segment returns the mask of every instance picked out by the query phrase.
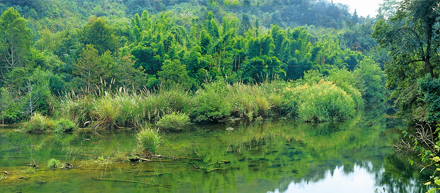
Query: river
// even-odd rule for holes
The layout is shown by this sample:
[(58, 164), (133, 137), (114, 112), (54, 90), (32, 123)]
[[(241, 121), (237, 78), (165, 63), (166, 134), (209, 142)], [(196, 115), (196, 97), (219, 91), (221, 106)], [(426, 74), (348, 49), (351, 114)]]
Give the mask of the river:
[[(122, 129), (109, 133), (96, 134), (89, 131), (79, 132), (75, 134), (30, 134), (19, 132), (13, 128), (0, 129), (0, 171), (8, 171), (8, 175), (0, 173), (0, 192), (241, 192), (307, 192), (346, 193), (397, 192), (427, 192), (419, 180), (419, 172), (408, 165), (404, 156), (394, 152), (391, 144), (400, 137), (401, 131), (407, 127), (398, 120), (387, 119), (383, 116), (372, 118), (360, 113), (355, 117), (342, 123), (301, 123), (293, 121), (270, 118), (257, 122), (240, 121), (207, 125), (193, 125), (185, 131), (176, 133), (160, 131), (162, 142), (158, 152), (164, 158), (143, 162), (127, 162), (129, 154), (135, 153), (137, 146), (135, 139), (136, 132)], [(53, 170), (48, 168), (47, 161), (52, 158), (60, 160), (63, 164), (67, 162), (78, 168)], [(31, 170), (30, 163), (36, 163), (40, 168)], [(233, 127), (234, 131), (226, 131), (227, 127)]]

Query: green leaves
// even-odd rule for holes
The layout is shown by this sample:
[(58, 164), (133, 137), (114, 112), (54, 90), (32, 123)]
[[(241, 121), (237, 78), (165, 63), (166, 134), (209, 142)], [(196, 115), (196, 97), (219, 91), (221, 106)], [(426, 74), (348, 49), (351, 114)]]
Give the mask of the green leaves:
[(91, 18), (89, 22), (82, 28), (79, 34), (79, 40), (83, 47), (86, 47), (86, 45), (93, 45), (99, 54), (103, 54), (105, 51), (109, 51), (115, 54), (118, 42), (117, 38), (114, 34), (114, 32), (106, 23), (103, 18), (97, 17), (99, 18)]
[(15, 9), (11, 7), (2, 14), (0, 18), (0, 83), (4, 82), (5, 77), (3, 76), (13, 68), (18, 67), (25, 67), (30, 56), (30, 49), (31, 41), (32, 37), (26, 21)]
[(180, 63), (180, 61), (176, 59), (177, 60), (170, 61), (172, 60), (166, 60), (164, 65), (162, 67), (162, 71), (158, 71), (158, 75), (161, 81), (167, 86), (180, 85), (186, 90), (191, 88), (192, 84), (191, 80), (188, 75), (185, 65)]

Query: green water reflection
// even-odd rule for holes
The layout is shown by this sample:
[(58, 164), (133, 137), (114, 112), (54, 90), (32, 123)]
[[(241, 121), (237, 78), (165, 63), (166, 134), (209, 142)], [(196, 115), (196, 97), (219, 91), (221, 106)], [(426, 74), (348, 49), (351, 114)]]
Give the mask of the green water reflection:
[[(395, 122), (388, 122), (382, 117), (372, 119), (360, 114), (354, 118), (343, 123), (308, 124), (289, 121), (275, 121), (267, 120), (255, 123), (239, 122), (214, 125), (193, 126), (189, 131), (178, 133), (161, 133), (164, 142), (159, 151), (165, 158), (151, 162), (133, 163), (128, 162), (108, 163), (99, 159), (119, 157), (133, 152), (136, 148), (134, 133), (127, 131), (107, 134), (103, 134), (99, 137), (88, 132), (77, 135), (31, 135), (14, 131), (0, 132), (0, 170), (12, 171), (10, 177), (0, 181), (0, 188), (6, 192), (191, 192), (295, 192), (299, 191), (308, 192), (307, 187), (319, 186), (328, 182), (341, 192), (346, 192), (344, 188), (349, 186), (362, 187), (356, 192), (374, 192), (375, 188), (384, 189), (388, 192), (426, 192), (418, 181), (418, 172), (407, 166), (405, 159), (394, 153), (390, 145), (399, 135), (400, 131)], [(49, 170), (45, 164), (51, 157), (77, 165), (83, 165), (79, 168), (68, 170)], [(360, 184), (347, 184), (346, 178), (336, 179), (339, 174), (343, 176), (359, 176), (372, 179), (373, 184), (365, 188)], [(35, 173), (26, 173), (25, 169), (32, 160), (41, 166)], [(234, 131), (226, 131), (226, 127), (235, 127)], [(26, 179), (17, 179), (20, 175)]]

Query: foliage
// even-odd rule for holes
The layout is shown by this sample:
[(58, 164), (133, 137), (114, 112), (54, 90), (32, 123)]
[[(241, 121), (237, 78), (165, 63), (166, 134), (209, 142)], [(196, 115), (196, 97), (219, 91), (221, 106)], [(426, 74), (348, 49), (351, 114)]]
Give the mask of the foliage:
[[(20, 121), (31, 116), (36, 111), (48, 116), (64, 114), (79, 127), (112, 128), (119, 126), (136, 126), (148, 122), (156, 122), (162, 117), (173, 112), (183, 112), (190, 116), (192, 121), (215, 121), (232, 116), (246, 117), (250, 119), (275, 113), (295, 114), (294, 105), (278, 93), (279, 86), (271, 83), (286, 80), (299, 80), (307, 70), (318, 69), (323, 72), (331, 66), (344, 67), (349, 71), (355, 68), (364, 57), (361, 53), (343, 47), (340, 34), (346, 30), (327, 30), (319, 26), (331, 26), (340, 29), (350, 20), (353, 32), (361, 34), (363, 28), (354, 27), (357, 22), (362, 23), (362, 18), (352, 17), (344, 6), (318, 2), (312, 6), (298, 2), (281, 1), (277, 3), (238, 1), (211, 2), (199, 0), (201, 8), (189, 3), (175, 4), (171, 1), (143, 2), (137, 0), (121, 1), (83, 1), (50, 0), (28, 3), (7, 1), (6, 5), (15, 7), (7, 10), (0, 6), (3, 16), (2, 25), (8, 26), (16, 20), (17, 30), (9, 35), (17, 35), (17, 46), (23, 45), (21, 56), (26, 62), (4, 68), (0, 65), (1, 75), (0, 88), (8, 89), (10, 98), (15, 100), (14, 104), (2, 111), (2, 117), (9, 123)], [(343, 11), (332, 16), (340, 18), (328, 23), (321, 23), (296, 15), (302, 20), (291, 20), (292, 13), (287, 12), (285, 6), (297, 10), (307, 14), (324, 16), (329, 9)], [(0, 50), (7, 50), (9, 43), (7, 38), (0, 41)], [(351, 95), (350, 87), (346, 86), (335, 78), (334, 82)], [(289, 28), (282, 27), (313, 23), (317, 26)], [(369, 39), (359, 37), (355, 42), (369, 44)], [(26, 16), (27, 22), (18, 14), (17, 10)], [(0, 30), (2, 37), (9, 31)], [(343, 19), (343, 15), (349, 16), (347, 20)], [(366, 23), (365, 29), (372, 27)], [(224, 85), (215, 86), (219, 82)], [(165, 7), (160, 5), (174, 5)]]
[(141, 150), (144, 154), (155, 154), (157, 153), (157, 149), (161, 142), (161, 139), (159, 135), (158, 136), (158, 131), (154, 131), (156, 130), (150, 128), (147, 126), (142, 126), (141, 129), (137, 135), (137, 141), (139, 146)]
[(79, 41), (82, 45), (84, 47), (88, 45), (93, 45), (97, 50), (99, 55), (103, 54), (104, 52), (109, 51), (112, 53), (116, 53), (117, 37), (112, 33), (114, 33), (112, 29), (106, 23), (103, 18), (97, 17), (99, 18), (90, 18), (88, 23), (81, 29), (80, 36), (78, 37)]
[(61, 164), (61, 162), (59, 160), (52, 158), (48, 161), (47, 165), (50, 169), (54, 169), (59, 167)]
[(226, 94), (223, 89), (225, 86), (225, 82), (219, 81), (214, 83), (208, 84), (204, 84), (204, 89), (199, 91), (197, 95), (196, 99), (195, 107), (191, 113), (191, 115), (195, 121), (199, 122), (200, 121), (214, 121), (219, 120), (230, 115), (232, 110), (231, 103), (224, 98), (226, 98)]
[[(387, 87), (393, 89), (391, 97), (396, 98), (401, 111), (406, 114), (410, 120), (418, 119), (418, 116), (421, 104), (417, 102), (418, 95), (417, 90), (417, 80), (424, 77), (428, 73), (434, 78), (438, 77), (438, 48), (439, 44), (438, 33), (438, 21), (439, 13), (437, 10), (439, 6), (438, 2), (433, 0), (421, 1), (415, 1), (405, 0), (398, 3), (395, 12), (393, 6), (389, 7), (391, 16), (379, 18), (374, 27), (374, 32), (372, 35), (381, 47), (389, 50), (390, 60), (385, 64), (385, 68), (387, 76)], [(415, 116), (410, 116), (413, 112)]]
[(408, 160), (411, 165), (416, 164), (424, 169), (419, 172), (423, 172), (429, 174), (429, 179), (423, 184), (427, 186), (431, 186), (428, 191), (429, 193), (434, 192), (439, 189), (440, 185), (440, 177), (439, 173), (440, 169), (439, 165), (440, 161), (439, 155), (440, 149), (440, 141), (438, 137), (438, 133), (440, 130), (437, 126), (437, 129), (433, 128), (429, 125), (421, 125), (417, 124), (415, 130), (410, 132), (404, 131), (404, 136), (408, 138), (402, 141), (400, 145), (401, 147), (412, 148), (408, 150), (418, 155), (415, 159), (409, 158)]
[(0, 113), (1, 123), (3, 124), (16, 121), (20, 115), (19, 109), (18, 108), (20, 104), (20, 103), (14, 100), (9, 92), (6, 88), (0, 88)]
[(25, 131), (30, 132), (40, 132), (53, 129), (54, 125), (53, 121), (48, 118), (37, 112), (38, 113), (34, 113), (30, 120), (28, 121), (24, 127)]
[(32, 37), (26, 21), (13, 7), (11, 7), (3, 13), (0, 17), (0, 84), (5, 81), (4, 75), (12, 69), (18, 67), (22, 67), (26, 66), (30, 55), (31, 49), (31, 41)]
[(57, 133), (68, 132), (73, 131), (77, 129), (77, 127), (71, 120), (67, 119), (61, 119), (59, 120), (58, 120), (54, 127), (54, 132)]
[(360, 62), (359, 66), (353, 71), (356, 77), (360, 78), (363, 84), (364, 88), (365, 89), (361, 90), (362, 96), (366, 104), (367, 108), (373, 109), (377, 109), (379, 107), (384, 107), (386, 99), (385, 96), (385, 74), (382, 70), (377, 63), (376, 63), (371, 59), (367, 58)]
[(184, 64), (180, 64), (180, 61), (176, 59), (176, 60), (171, 61), (167, 60), (162, 67), (162, 71), (158, 71), (158, 77), (159, 75), (160, 79), (164, 84), (164, 85), (169, 87), (175, 85), (179, 84), (185, 89), (189, 89), (193, 86), (186, 70), (186, 66)]
[(428, 73), (425, 78), (422, 78), (418, 80), (419, 95), (423, 96), (424, 97), (420, 100), (424, 102), (424, 105), (420, 107), (423, 108), (425, 113), (423, 121), (424, 121), (430, 124), (435, 124), (440, 123), (440, 83), (439, 79), (431, 77)]
[(161, 128), (167, 129), (180, 130), (184, 129), (184, 127), (190, 123), (190, 119), (189, 116), (183, 113), (177, 112), (179, 113), (174, 112), (172, 113), (164, 116), (157, 122), (157, 126), (158, 126)]
[(331, 82), (322, 80), (317, 83), (310, 85), (306, 83), (304, 85), (291, 88), (290, 85), (282, 92), (287, 95), (291, 95), (290, 97), (295, 101), (297, 113), (299, 118), (304, 121), (321, 122), (333, 120), (338, 120), (336, 121), (347, 119), (355, 115), (356, 104), (351, 95)]

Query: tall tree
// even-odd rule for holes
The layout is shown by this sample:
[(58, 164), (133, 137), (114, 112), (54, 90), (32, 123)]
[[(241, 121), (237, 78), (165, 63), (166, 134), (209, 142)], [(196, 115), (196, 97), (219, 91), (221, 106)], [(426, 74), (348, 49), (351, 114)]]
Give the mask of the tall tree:
[(31, 35), (30, 29), (27, 28), (27, 22), (15, 9), (11, 7), (3, 13), (0, 19), (0, 77), (4, 78), (6, 73), (13, 68), (21, 66), (25, 66), (27, 60), (30, 54), (30, 48), (32, 36)]
[(100, 55), (101, 54), (108, 50), (114, 53), (116, 52), (118, 43), (117, 38), (114, 34), (114, 32), (106, 23), (102, 18), (98, 17), (99, 18), (91, 18), (89, 22), (83, 27), (79, 35), (79, 40), (84, 48), (87, 45), (93, 45)]
[[(440, 41), (436, 38), (439, 33), (435, 26), (437, 23), (436, 19), (440, 17), (440, 12), (438, 12), (440, 5), (438, 1), (434, 0), (415, 1), (409, 0), (405, 0), (400, 3), (396, 14), (388, 20), (380, 19), (375, 26), (373, 36), (382, 47), (387, 47), (391, 48), (391, 55), (393, 60), (391, 61), (390, 65), (399, 67), (393, 74), (397, 74), (402, 78), (407, 78), (405, 74), (414, 72), (413, 71), (408, 69), (417, 64), (423, 64), (423, 70), (435, 77), (434, 72), (433, 60), (438, 54), (438, 48)], [(404, 72), (402, 70), (408, 70), (410, 71)], [(395, 77), (393, 77), (399, 79), (401, 78)]]
[(99, 82), (103, 75), (106, 69), (102, 64), (97, 50), (91, 45), (87, 45), (85, 46), (87, 47), (83, 48), (82, 53), (79, 58), (77, 63), (73, 64), (75, 68), (74, 73), (81, 77), (85, 84), (86, 88), (86, 92), (91, 92), (96, 84)]
[(432, 78), (437, 78), (439, 74), (437, 68), (438, 68), (440, 41), (439, 36), (440, 34), (438, 28), (439, 23), (437, 19), (440, 17), (440, 3), (436, 0), (426, 0), (422, 1), (405, 0), (398, 3), (396, 14), (388, 18), (382, 17), (375, 23), (373, 36), (382, 48), (389, 49), (390, 60), (385, 65), (385, 69), (387, 73), (387, 86), (394, 89), (391, 96), (397, 98), (396, 102), (400, 107), (402, 111), (408, 114), (420, 105), (418, 102), (421, 94), (418, 90), (417, 80), (424, 77), (428, 74)]

